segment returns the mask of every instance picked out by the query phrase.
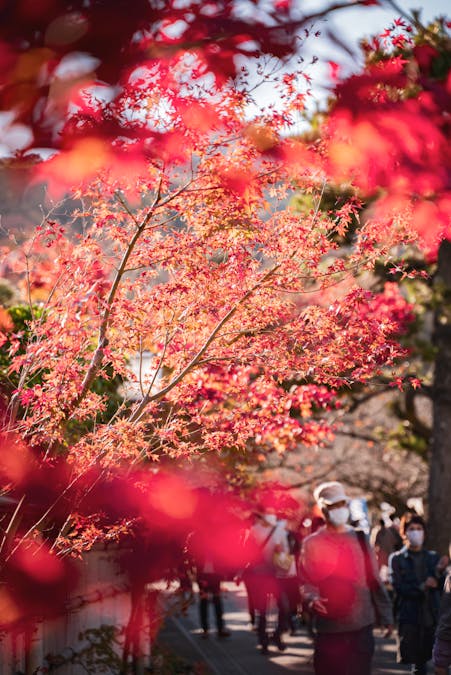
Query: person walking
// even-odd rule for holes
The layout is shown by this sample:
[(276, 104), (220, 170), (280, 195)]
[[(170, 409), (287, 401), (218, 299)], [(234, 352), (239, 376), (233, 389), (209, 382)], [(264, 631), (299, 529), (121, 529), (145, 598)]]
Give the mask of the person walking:
[(209, 605), (211, 601), (213, 607), (218, 639), (230, 637), (231, 633), (225, 626), (224, 617), (221, 588), (222, 572), (215, 558), (199, 539), (199, 533), (195, 531), (189, 534), (187, 542), (187, 550), (195, 570), (195, 576), (199, 591), (199, 615), (203, 638), (208, 638), (210, 634), (209, 625)]
[(394, 552), (402, 548), (403, 541), (401, 536), (390, 517), (380, 519), (378, 528), (374, 533), (374, 540), (373, 544), (379, 569), (388, 568), (388, 560), (390, 555)]
[(285, 521), (280, 519), (278, 526), (282, 528), (283, 536), (281, 542), (277, 547), (274, 555), (275, 571), (279, 587), (279, 613), (283, 618), (282, 631), (289, 630), (291, 636), (296, 635), (296, 630), (301, 602), (300, 589), (300, 585), (298, 573), (298, 563), (300, 550), (300, 546), (295, 527), (294, 528), (292, 522), (290, 528)]
[(272, 597), (277, 602), (278, 610), (278, 618), (276, 628), (270, 639), (275, 643), (279, 650), (283, 651), (286, 647), (282, 640), (282, 635), (285, 625), (284, 607), (280, 600), (280, 588), (274, 563), (275, 552), (285, 550), (284, 537), (284, 528), (279, 526), (275, 513), (266, 512), (258, 515), (254, 524), (250, 529), (248, 543), (249, 550), (253, 552), (253, 560), (246, 570), (246, 586), (251, 598), (257, 624), (257, 635), (262, 654), (267, 654), (270, 640), (267, 629), (267, 616), (270, 602)]
[(445, 581), (441, 602), (439, 618), (432, 655), (434, 667), (434, 675), (448, 675), (451, 664), (451, 571), (448, 571)]
[(440, 603), (440, 590), (443, 584), (443, 573), (448, 561), (446, 557), (440, 558), (439, 553), (424, 549), (425, 523), (422, 516), (409, 512), (402, 517), (400, 531), (405, 544), (401, 550), (392, 554), (389, 559), (389, 573), (395, 596), (395, 603), (398, 627), (398, 661), (405, 664), (410, 664), (412, 675), (427, 675), (427, 662), (432, 658), (432, 650)]
[(316, 615), (316, 627), (314, 661), (315, 675), (370, 675), (374, 647), (373, 628), (377, 620), (386, 627), (386, 635), (391, 634), (393, 621), (392, 606), (386, 591), (379, 577), (375, 557), (365, 534), (348, 525), (349, 516), (348, 497), (342, 484), (333, 480), (319, 485), (314, 492), (314, 497), (325, 519), (325, 525), (303, 540), (301, 549), (300, 566), (300, 575), (304, 582), (302, 593), (309, 610)]
[(224, 623), (222, 598), (220, 584), (221, 586), (221, 575), (217, 572), (213, 563), (211, 560), (206, 559), (203, 563), (197, 570), (197, 582), (199, 589), (199, 609), (201, 625), (203, 632), (203, 637), (207, 638), (209, 634), (208, 607), (210, 598), (214, 609), (215, 618), (218, 638), (226, 638), (230, 636), (230, 631), (227, 630)]

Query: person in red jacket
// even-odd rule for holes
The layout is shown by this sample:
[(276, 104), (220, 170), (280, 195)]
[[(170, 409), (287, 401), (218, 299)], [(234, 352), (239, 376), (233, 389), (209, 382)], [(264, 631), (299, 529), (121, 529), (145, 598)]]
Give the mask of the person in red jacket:
[(391, 633), (393, 621), (391, 602), (378, 574), (377, 563), (366, 536), (349, 525), (349, 500), (342, 484), (337, 482), (328, 482), (320, 485), (313, 494), (325, 520), (325, 525), (303, 540), (301, 551), (300, 570), (304, 585), (302, 590), (304, 601), (316, 617), (316, 628), (314, 662), (315, 675), (370, 675), (374, 648), (373, 627), (377, 621), (376, 610), (382, 624), (387, 627), (387, 635)]

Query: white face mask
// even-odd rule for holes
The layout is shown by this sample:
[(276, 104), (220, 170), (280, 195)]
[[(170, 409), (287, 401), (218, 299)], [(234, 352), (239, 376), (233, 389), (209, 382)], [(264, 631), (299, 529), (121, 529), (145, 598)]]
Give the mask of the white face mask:
[(349, 518), (350, 514), (349, 508), (347, 506), (343, 506), (335, 509), (328, 510), (328, 517), (330, 521), (333, 525), (342, 525), (346, 524)]
[(406, 530), (406, 536), (411, 545), (415, 547), (422, 547), (424, 540), (424, 530)]

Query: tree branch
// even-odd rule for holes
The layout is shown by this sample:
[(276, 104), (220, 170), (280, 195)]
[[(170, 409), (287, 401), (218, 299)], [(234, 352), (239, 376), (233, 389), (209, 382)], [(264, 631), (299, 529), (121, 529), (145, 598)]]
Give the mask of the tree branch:
[(107, 299), (105, 308), (99, 329), (97, 345), (87, 371), (83, 380), (79, 394), (75, 398), (66, 414), (66, 418), (70, 418), (78, 407), (87, 394), (103, 362), (104, 350), (108, 343), (107, 333), (108, 331), (112, 307), (119, 287), (123, 277), (127, 270), (127, 263), (138, 241), (145, 230), (149, 222), (157, 209), (166, 205), (172, 201), (186, 189), (192, 181), (191, 179), (172, 194), (168, 195), (165, 199), (161, 200), (161, 193), (162, 177), (160, 177), (160, 183), (154, 201), (142, 221), (137, 226), (136, 230), (123, 255), (120, 266), (117, 271)]
[[(287, 261), (280, 261), (264, 274), (261, 279), (244, 294), (217, 324), (203, 345), (191, 360), (168, 385), (152, 396), (146, 395), (142, 400), (135, 411), (130, 415), (130, 421), (135, 422), (139, 421), (148, 403), (162, 398), (174, 388), (191, 370), (197, 366), (208, 349), (217, 337), (223, 326), (227, 324), (237, 311), (267, 280), (272, 278), (283, 265)], [(320, 197), (314, 211), (312, 225), (318, 215), (321, 198), (325, 189), (326, 181), (324, 180), (322, 185)], [(292, 260), (298, 255), (299, 249), (295, 249), (288, 257), (287, 260)]]
[(139, 420), (148, 403), (162, 398), (174, 388), (200, 361), (221, 330), (224, 325), (228, 323), (235, 314), (241, 305), (244, 303), (281, 267), (282, 263), (278, 263), (266, 273), (263, 276), (256, 284), (243, 295), (217, 324), (202, 346), (191, 360), (168, 385), (152, 396), (148, 394), (142, 400), (137, 408), (131, 416), (130, 421), (134, 422)]

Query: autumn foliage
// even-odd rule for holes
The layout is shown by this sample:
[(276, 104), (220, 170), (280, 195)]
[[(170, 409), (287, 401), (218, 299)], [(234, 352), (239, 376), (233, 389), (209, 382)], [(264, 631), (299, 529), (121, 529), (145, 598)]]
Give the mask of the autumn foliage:
[[(70, 191), (71, 213), (62, 219), (56, 202), (35, 228), (3, 246), (3, 268), (20, 289), (30, 315), (20, 329), (5, 309), (0, 315), (5, 430), (0, 475), (9, 529), (1, 546), (10, 589), (35, 582), (45, 595), (51, 583), (64, 594), (71, 576), (66, 557), (82, 553), (98, 541), (133, 540), (137, 554), (124, 562), (148, 580), (166, 576), (195, 523), (201, 549), (212, 526), (219, 533), (220, 548), (212, 552), (229, 569), (242, 564), (238, 542), (250, 510), (247, 497), (225, 483), (236, 460), (266, 452), (285, 452), (300, 445), (320, 445), (333, 436), (333, 427), (321, 413), (339, 407), (339, 391), (385, 372), (395, 380), (397, 362), (407, 354), (398, 338), (406, 331), (414, 311), (393, 283), (375, 295), (365, 282), (378, 260), (390, 261), (394, 247), (422, 241), (430, 254), (450, 227), (445, 215), (449, 202), (446, 101), (449, 97), (449, 77), (433, 78), (432, 70), (436, 54), (413, 48), (409, 57), (395, 50), (407, 47), (392, 40), (395, 51), (369, 65), (365, 72), (337, 85), (337, 99), (318, 138), (312, 142), (289, 133), (304, 105), (309, 75), (304, 68), (280, 77), (260, 60), (256, 84), (250, 85), (248, 66), (237, 67), (236, 55), (288, 57), (294, 50), (296, 27), (289, 3), (280, 3), (270, 16), (251, 20), (238, 14), (238, 3), (192, 3), (179, 10), (174, 2), (156, 10), (151, 3), (133, 3), (124, 25), (122, 2), (108, 2), (61, 14), (61, 3), (53, 1), (36, 17), (33, 3), (4, 3), (31, 42), (25, 51), (15, 47), (17, 34), (0, 32), (5, 55), (1, 104), (13, 108), (20, 101), (18, 123), (33, 129), (27, 151), (42, 143), (63, 151), (36, 165), (35, 180), (47, 179), (51, 198), (61, 200)], [(95, 71), (60, 83), (57, 69), (75, 46), (96, 60)], [(282, 108), (270, 105), (250, 119), (251, 89), (270, 78)], [(22, 595), (8, 589), (0, 600), (8, 623), (36, 613), (36, 606), (23, 608)], [(329, 182), (350, 189), (352, 197), (328, 210), (320, 208), (322, 195)], [(219, 458), (220, 471), (182, 475), (173, 467), (184, 462), (206, 465), (209, 457)], [(106, 38), (102, 22), (107, 9), (113, 33), (121, 32), (121, 43)], [(311, 208), (296, 210), (293, 199), (300, 192), (312, 197)], [(37, 20), (42, 29), (30, 35)], [(374, 203), (363, 212), (368, 196)], [(206, 482), (211, 491), (198, 490)]]
[[(378, 194), (377, 213), (393, 227), (402, 219), (418, 237), (422, 247), (435, 258), (440, 239), (450, 237), (449, 134), (449, 121), (445, 111), (449, 108), (451, 97), (451, 81), (446, 31), (438, 22), (420, 41), (412, 38), (412, 27), (399, 18), (389, 29), (366, 45), (369, 61), (368, 67), (363, 73), (351, 77), (337, 86), (337, 101), (328, 122), (328, 133), (331, 142), (329, 152), (329, 168), (337, 180), (349, 179), (366, 194)], [(383, 57), (387, 42), (394, 47), (394, 51)]]

